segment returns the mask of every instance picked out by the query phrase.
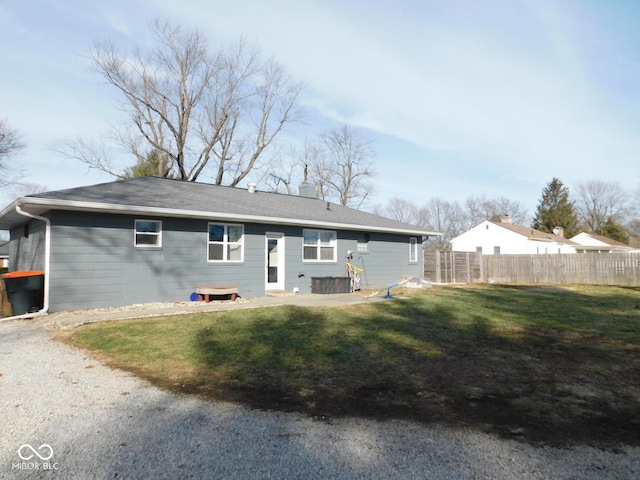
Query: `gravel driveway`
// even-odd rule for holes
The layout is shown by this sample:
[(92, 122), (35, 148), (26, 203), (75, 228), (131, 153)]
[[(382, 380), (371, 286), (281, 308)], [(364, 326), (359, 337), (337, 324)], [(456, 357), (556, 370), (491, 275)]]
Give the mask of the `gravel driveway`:
[(232, 479), (274, 478), (281, 479), (358, 479), (625, 479), (640, 478), (640, 448), (621, 447), (616, 453), (583, 447), (569, 449), (539, 448), (477, 432), (437, 425), (426, 426), (400, 421), (381, 422), (357, 419), (324, 421), (310, 419), (299, 415), (250, 410), (233, 404), (204, 401), (161, 391), (129, 374), (103, 366), (86, 353), (51, 340), (49, 333), (38, 320), (0, 323), (0, 472), (0, 478), (131, 479), (178, 479), (187, 478)]

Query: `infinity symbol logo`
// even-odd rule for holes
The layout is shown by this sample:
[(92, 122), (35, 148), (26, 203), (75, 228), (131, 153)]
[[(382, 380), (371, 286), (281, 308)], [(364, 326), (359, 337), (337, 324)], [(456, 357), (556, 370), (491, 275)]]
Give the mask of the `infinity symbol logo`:
[[(33, 459), (34, 455), (38, 457), (44, 461), (51, 459), (53, 456), (53, 451), (52, 447), (47, 444), (42, 444), (36, 451), (32, 446), (27, 444), (23, 444), (18, 450), (18, 456), (23, 460), (28, 460)], [(28, 454), (22, 454), (25, 449)]]

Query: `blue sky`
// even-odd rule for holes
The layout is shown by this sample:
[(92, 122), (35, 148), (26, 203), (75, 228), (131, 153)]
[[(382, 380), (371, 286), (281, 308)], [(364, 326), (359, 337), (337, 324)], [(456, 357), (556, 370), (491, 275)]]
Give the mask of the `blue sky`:
[(377, 194), (373, 202), (383, 204), (395, 196), (420, 204), (433, 197), (462, 201), (469, 196), (504, 197), (523, 203), (532, 215), (544, 187), (555, 176), (570, 188), (582, 181), (597, 179), (616, 182), (629, 191), (640, 188), (640, 2), (633, 0), (397, 0), (393, 2), (349, 0), (287, 1), (140, 0), (93, 2), (82, 0), (5, 0), (0, 3), (0, 116), (23, 133), (28, 147), (18, 159), (28, 173), (24, 180), (57, 189), (108, 181), (113, 178), (55, 154), (50, 147), (61, 138), (98, 136), (122, 118), (114, 106), (117, 93), (102, 81), (82, 55), (95, 41), (110, 39), (123, 47), (149, 43), (149, 22), (168, 18), (176, 25), (199, 28), (210, 37), (212, 48), (238, 41), (242, 35), (261, 46), (265, 55), (271, 55), (307, 86), (301, 100), (309, 112), (309, 125), (295, 131), (305, 136), (346, 123), (365, 130), (376, 146)]

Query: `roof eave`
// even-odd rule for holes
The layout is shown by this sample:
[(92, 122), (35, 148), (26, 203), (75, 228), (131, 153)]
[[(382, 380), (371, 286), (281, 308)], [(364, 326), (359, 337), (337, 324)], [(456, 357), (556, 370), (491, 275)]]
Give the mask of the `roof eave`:
[(20, 203), (21, 198), (14, 201), (6, 207), (0, 212), (0, 230), (9, 230), (19, 223), (15, 219), (19, 217), (22, 218), (17, 212), (16, 208)]
[(275, 224), (295, 226), (340, 229), (347, 229), (374, 232), (378, 232), (413, 235), (418, 236), (441, 236), (441, 233), (418, 229), (409, 229), (352, 224), (281, 217), (276, 217), (193, 210), (116, 204), (67, 200), (58, 200), (23, 197), (7, 208), (0, 215), (1, 219), (6, 212), (10, 213), (18, 205), (27, 210), (36, 210), (32, 213), (43, 213), (50, 209), (136, 215), (151, 215), (182, 218), (194, 218), (210, 220), (239, 221), (267, 224)]

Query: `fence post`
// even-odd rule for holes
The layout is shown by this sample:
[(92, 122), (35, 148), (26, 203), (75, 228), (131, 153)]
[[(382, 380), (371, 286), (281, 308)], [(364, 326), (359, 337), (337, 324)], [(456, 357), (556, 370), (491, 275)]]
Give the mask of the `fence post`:
[(451, 258), (452, 278), (452, 282), (450, 283), (456, 283), (456, 278), (455, 259), (455, 252), (452, 251), (451, 254)]

